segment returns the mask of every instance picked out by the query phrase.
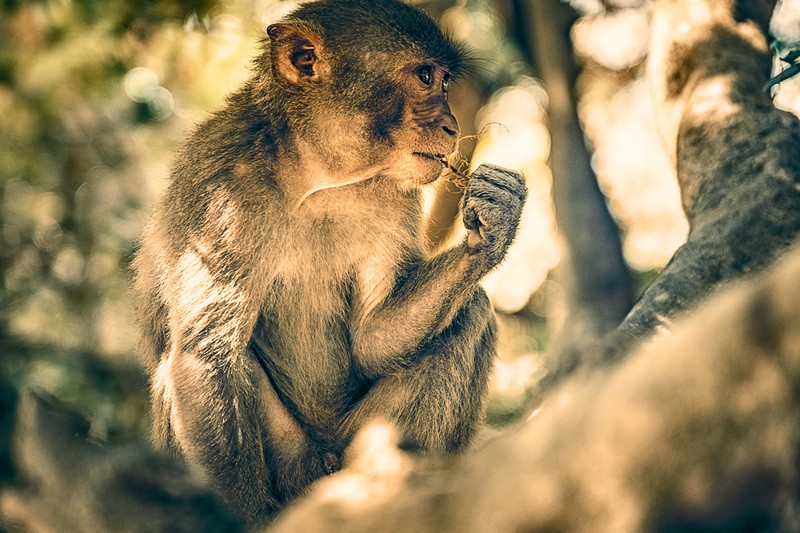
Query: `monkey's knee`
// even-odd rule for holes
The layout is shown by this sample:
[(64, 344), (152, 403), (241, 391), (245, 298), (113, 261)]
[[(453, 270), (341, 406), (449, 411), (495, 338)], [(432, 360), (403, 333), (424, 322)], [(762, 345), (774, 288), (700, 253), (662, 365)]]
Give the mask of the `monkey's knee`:
[(462, 307), (462, 310), (466, 310), (472, 320), (484, 321), (494, 316), (494, 314), (491, 303), (485, 291), (480, 287), (476, 287), (467, 299)]
[(410, 399), (398, 417), (402, 429), (404, 445), (410, 448), (448, 452), (456, 452), (465, 448), (471, 440), (483, 415), (485, 398), (489, 379), (495, 356), (496, 324), (495, 316), (488, 298), (482, 289), (476, 289), (459, 311), (451, 324), (427, 346), (409, 380)]
[(476, 288), (461, 308), (452, 322), (441, 334), (441, 339), (435, 339), (430, 348), (437, 351), (443, 350), (453, 357), (462, 358), (479, 366), (491, 365), (495, 354), (496, 332), (496, 319), (492, 306), (486, 293), (480, 288)]
[(462, 343), (457, 348), (460, 352), (463, 376), (463, 381), (458, 389), (458, 397), (453, 404), (459, 415), (453, 418), (447, 432), (443, 435), (445, 450), (449, 452), (457, 452), (466, 448), (472, 440), (483, 418), (485, 410), (485, 401), (488, 390), (489, 380), (495, 362), (497, 328), (496, 317), (487, 296), (483, 290), (479, 289), (472, 295), (470, 313), (471, 327), (475, 329), (462, 338)]

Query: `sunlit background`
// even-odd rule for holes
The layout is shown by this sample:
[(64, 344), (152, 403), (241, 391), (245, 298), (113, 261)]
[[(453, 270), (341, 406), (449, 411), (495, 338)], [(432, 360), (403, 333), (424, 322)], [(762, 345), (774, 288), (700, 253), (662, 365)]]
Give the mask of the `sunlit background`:
[[(206, 3), (54, 0), (35, 2), (5, 2), (0, 13), (0, 232), (0, 335), (2, 379), (17, 388), (29, 382), (77, 407), (91, 418), (93, 434), (110, 440), (146, 436), (149, 426), (145, 379), (136, 352), (128, 289), (128, 264), (144, 219), (168, 182), (170, 162), (191, 127), (223, 104), (224, 96), (248, 76), (248, 64), (266, 27), (297, 5), (293, 2), (268, 0), (229, 0)], [(460, 83), (483, 88), (471, 104), (455, 90), (452, 105), (472, 105), (478, 110), (465, 129), (478, 133), (470, 168), (487, 161), (524, 172), (530, 190), (520, 233), (505, 263), (483, 282), (503, 320), (500, 356), (493, 379), (489, 421), (499, 425), (520, 416), (530, 403), (532, 387), (542, 374), (542, 356), (549, 342), (552, 315), (558, 312), (561, 289), (553, 274), (563, 255), (551, 200), (550, 143), (547, 125), (548, 96), (490, 1), (425, 2), (454, 36), (467, 41), (480, 61), (474, 75)], [(648, 2), (632, 1), (614, 13), (605, 13), (598, 1), (575, 2), (588, 15), (573, 28), (572, 38), (585, 69), (578, 82), (579, 112), (593, 154), (592, 164), (622, 234), (625, 259), (643, 283), (662, 267), (687, 234), (671, 162), (658, 139), (642, 65), (647, 46), (650, 10)], [(800, 112), (800, 82), (781, 84), (775, 97), (785, 108)], [(5, 410), (1, 428), (7, 428), (10, 414)], [(449, 236), (459, 239), (458, 227)]]

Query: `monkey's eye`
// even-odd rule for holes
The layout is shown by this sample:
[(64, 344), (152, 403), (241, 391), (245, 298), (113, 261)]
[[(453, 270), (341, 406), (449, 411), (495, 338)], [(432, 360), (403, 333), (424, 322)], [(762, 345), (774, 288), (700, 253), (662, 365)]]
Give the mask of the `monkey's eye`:
[(433, 81), (434, 69), (431, 65), (420, 65), (415, 69), (414, 73), (423, 84), (429, 87)]
[(447, 94), (449, 89), (450, 75), (445, 75), (442, 82), (442, 92), (446, 94)]

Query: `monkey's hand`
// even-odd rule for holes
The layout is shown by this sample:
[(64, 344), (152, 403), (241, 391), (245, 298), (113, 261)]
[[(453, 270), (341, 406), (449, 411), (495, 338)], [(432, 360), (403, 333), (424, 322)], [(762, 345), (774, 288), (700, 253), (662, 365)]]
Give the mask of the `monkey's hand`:
[(465, 192), (462, 207), (464, 224), (468, 232), (466, 242), (468, 255), (477, 275), (482, 276), (502, 261), (510, 244), (515, 237), (527, 192), (523, 177), (518, 173), (492, 165), (481, 164), (473, 173)]

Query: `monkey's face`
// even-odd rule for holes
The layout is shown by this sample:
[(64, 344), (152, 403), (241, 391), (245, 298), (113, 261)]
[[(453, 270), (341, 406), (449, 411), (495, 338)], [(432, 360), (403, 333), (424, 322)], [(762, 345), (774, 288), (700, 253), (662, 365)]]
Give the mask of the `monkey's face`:
[[(434, 41), (432, 45), (413, 41), (419, 37), (389, 35), (398, 27), (384, 28), (385, 35), (372, 31), (370, 36), (360, 33), (353, 39), (351, 28), (345, 33), (330, 31), (325, 35), (301, 22), (280, 23), (270, 26), (272, 72), (275, 80), (286, 90), (285, 97), (293, 99), (293, 130), (305, 148), (303, 158), (315, 158), (313, 167), (321, 170), (325, 184), (346, 183), (373, 178), (390, 181), (405, 189), (418, 187), (433, 181), (442, 173), (445, 158), (457, 147), (459, 129), (447, 99), (448, 85), (460, 58), (429, 18), (422, 21), (430, 25), (425, 35)], [(407, 5), (399, 4), (387, 5), (393, 9), (412, 10)], [(372, 24), (382, 24), (380, 20), (372, 21), (373, 15), (361, 13)], [(412, 9), (414, 17), (423, 16)], [(317, 4), (308, 4), (309, 11)]]
[(429, 59), (399, 57), (395, 54), (369, 52), (360, 57), (341, 57), (332, 64), (330, 83), (321, 83), (312, 89), (307, 110), (307, 123), (303, 129), (303, 140), (321, 154), (329, 173), (339, 174), (328, 178), (341, 182), (360, 177), (390, 180), (403, 189), (415, 188), (433, 181), (442, 173), (444, 159), (457, 148), (459, 128), (448, 103), (448, 86), (451, 76), (447, 68)]
[[(366, 168), (381, 180), (390, 180), (403, 189), (415, 188), (434, 181), (444, 169), (443, 160), (457, 148), (459, 128), (448, 103), (447, 94), (451, 75), (448, 69), (433, 60), (382, 53), (368, 53), (363, 57), (349, 60), (339, 82), (334, 84), (328, 102), (320, 106), (313, 130), (321, 133), (327, 141), (335, 143), (333, 159), (341, 158), (338, 168)], [(345, 107), (340, 106), (342, 96), (346, 97)]]
[(459, 128), (455, 118), (451, 112), (447, 98), (447, 93), (451, 75), (447, 69), (431, 61), (423, 61), (404, 65), (399, 69), (397, 86), (402, 102), (402, 117), (398, 121), (396, 129), (391, 134), (392, 146), (390, 150), (390, 158), (396, 173), (393, 178), (399, 180), (400, 186), (417, 186), (429, 183), (438, 177), (442, 171), (444, 159), (457, 148)]

